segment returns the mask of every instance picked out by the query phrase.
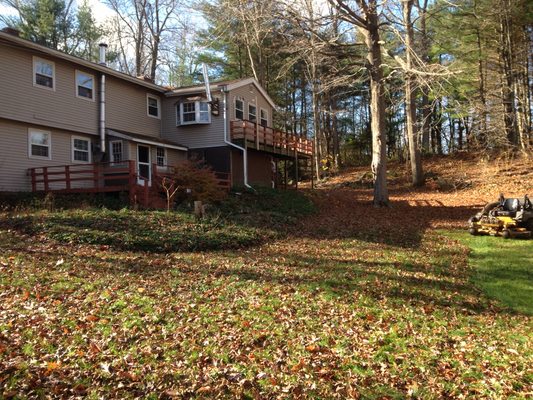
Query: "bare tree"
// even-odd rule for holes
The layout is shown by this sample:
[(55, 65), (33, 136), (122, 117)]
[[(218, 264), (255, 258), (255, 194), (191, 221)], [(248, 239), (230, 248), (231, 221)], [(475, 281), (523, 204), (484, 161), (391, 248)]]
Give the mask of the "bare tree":
[[(161, 47), (164, 41), (171, 33), (179, 28), (178, 18), (179, 0), (106, 0), (106, 2), (116, 13), (112, 28), (115, 33), (115, 41), (118, 48), (120, 66), (128, 73), (136, 76), (148, 75), (151, 80), (155, 81), (161, 54)], [(130, 54), (133, 49), (133, 64), (130, 60)]]
[(402, 0), (402, 7), (405, 31), (406, 59), (405, 95), (406, 111), (406, 123), (407, 135), (409, 143), (409, 151), (412, 176), (412, 183), (415, 187), (423, 185), (424, 181), (421, 158), (421, 154), (416, 114), (416, 94), (417, 90), (416, 77), (413, 72), (412, 59), (412, 54), (414, 51), (413, 42), (414, 44), (414, 32), (412, 20), (412, 16), (413, 0)]
[(374, 179), (374, 195), (373, 202), (375, 206), (388, 206), (389, 200), (387, 185), (387, 162), (385, 120), (384, 83), (384, 75), (382, 61), (382, 42), (380, 36), (380, 20), (377, 0), (355, 0), (349, 4), (347, 0), (329, 0), (331, 4), (337, 6), (339, 11), (339, 17), (357, 27), (364, 37), (367, 49), (367, 62), (366, 66), (370, 79), (371, 103), (372, 158), (372, 171)]

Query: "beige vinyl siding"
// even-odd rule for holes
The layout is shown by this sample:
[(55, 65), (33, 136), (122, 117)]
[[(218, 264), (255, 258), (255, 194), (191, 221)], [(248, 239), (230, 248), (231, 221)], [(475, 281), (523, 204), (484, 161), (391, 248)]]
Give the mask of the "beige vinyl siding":
[[(0, 148), (0, 192), (5, 191), (31, 191), (31, 179), (27, 174), (28, 168), (50, 166), (67, 165), (78, 164), (72, 162), (72, 136), (82, 137), (86, 137), (94, 141), (95, 137), (86, 135), (81, 135), (77, 132), (68, 131), (0, 119), (0, 137), (2, 141)], [(28, 128), (51, 132), (51, 160), (29, 158), (28, 134)], [(52, 188), (57, 187), (51, 184)], [(83, 185), (83, 183), (78, 183), (78, 185)]]
[(176, 105), (180, 100), (185, 101), (186, 97), (182, 98), (174, 97), (166, 98), (162, 99), (163, 117), (162, 121), (163, 125), (163, 138), (191, 148), (217, 147), (225, 145), (224, 138), (224, 126), (223, 119), (222, 100), (219, 93), (214, 93), (213, 98), (219, 97), (220, 105), (220, 113), (217, 117), (211, 114), (211, 123), (205, 124), (196, 124), (176, 126)]
[[(137, 142), (123, 140), (123, 148), (129, 155), (129, 159), (136, 161), (137, 159), (137, 148), (138, 144), (150, 147), (150, 160), (151, 164), (156, 164), (156, 149), (158, 146), (141, 143), (135, 143)], [(176, 166), (182, 161), (187, 160), (187, 153), (188, 152), (174, 149), (166, 148), (167, 161), (167, 165)]]
[[(187, 159), (187, 152), (168, 148), (166, 149), (167, 161), (167, 165), (174, 166), (178, 166), (179, 164)], [(156, 157), (156, 150), (154, 146), (153, 153), (154, 161), (155, 163)]]
[[(0, 117), (29, 123), (85, 133), (96, 133), (98, 124), (97, 77), (95, 73), (58, 59), (27, 50), (23, 50), (0, 44), (0, 74), (2, 81), (2, 86), (0, 98)], [(55, 90), (34, 86), (33, 67), (33, 56), (37, 56), (44, 60), (53, 62), (55, 66)], [(96, 101), (90, 101), (76, 96), (76, 90), (75, 73), (76, 69), (95, 76), (94, 88)]]
[(248, 112), (248, 105), (253, 103), (257, 108), (257, 115), (256, 113), (258, 124), (260, 121), (260, 108), (267, 110), (268, 114), (268, 126), (272, 128), (272, 107), (255, 86), (250, 84), (245, 86), (234, 89), (228, 94), (229, 118), (231, 120), (235, 120), (235, 99), (239, 98), (244, 101), (244, 117), (247, 121), (249, 119)]
[(138, 134), (154, 137), (160, 137), (161, 129), (161, 120), (148, 115), (147, 108), (147, 93), (158, 97), (162, 100), (162, 95), (150, 92), (146, 89), (142, 87), (133, 85), (108, 75), (106, 78), (106, 126), (111, 129), (115, 129)]

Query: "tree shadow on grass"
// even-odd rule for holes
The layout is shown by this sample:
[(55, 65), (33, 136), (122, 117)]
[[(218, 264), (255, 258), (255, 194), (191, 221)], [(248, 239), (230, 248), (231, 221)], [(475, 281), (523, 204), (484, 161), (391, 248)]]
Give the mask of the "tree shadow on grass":
[(168, 284), (169, 279), (175, 279), (181, 285), (209, 288), (213, 285), (224, 285), (229, 281), (237, 281), (246, 286), (247, 282), (278, 287), (289, 290), (308, 291), (312, 293), (323, 293), (345, 302), (354, 302), (358, 294), (370, 299), (406, 305), (431, 311), (435, 309), (450, 310), (465, 314), (473, 314), (501, 312), (482, 296), (479, 290), (468, 281), (463, 272), (458, 272), (456, 276), (441, 273), (445, 269), (438, 267), (426, 267), (415, 262), (408, 263), (406, 268), (396, 262), (376, 259), (349, 261), (338, 260), (334, 254), (337, 250), (335, 242), (330, 242), (330, 252), (324, 254), (303, 256), (297, 251), (285, 254), (282, 261), (274, 249), (268, 249), (254, 255), (250, 250), (246, 255), (239, 252), (209, 253), (209, 257), (198, 259), (196, 254), (182, 255), (177, 259), (171, 257), (165, 265), (152, 261), (159, 256), (152, 256), (129, 258), (123, 261), (114, 256), (96, 258), (86, 257), (82, 270), (77, 263), (77, 273), (83, 275), (87, 273), (93, 277), (94, 273), (103, 274), (120, 275), (126, 282), (130, 274), (134, 280), (141, 276), (144, 281), (160, 282), (163, 286)]

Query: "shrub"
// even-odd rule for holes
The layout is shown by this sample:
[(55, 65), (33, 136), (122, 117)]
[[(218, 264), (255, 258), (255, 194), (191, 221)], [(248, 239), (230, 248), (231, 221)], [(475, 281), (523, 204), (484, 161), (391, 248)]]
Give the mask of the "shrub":
[(196, 162), (189, 161), (185, 161), (178, 166), (172, 175), (159, 178), (158, 186), (165, 194), (172, 204), (178, 204), (187, 199), (192, 200), (200, 200), (207, 203), (217, 203), (224, 199), (227, 194), (225, 190), (219, 186), (218, 180), (215, 174), (211, 169)]

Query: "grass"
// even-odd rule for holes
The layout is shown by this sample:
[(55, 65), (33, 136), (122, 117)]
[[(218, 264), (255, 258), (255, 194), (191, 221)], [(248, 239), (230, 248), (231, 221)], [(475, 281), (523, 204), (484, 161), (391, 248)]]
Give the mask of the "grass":
[(490, 297), (496, 299), (511, 309), (517, 312), (533, 315), (533, 262), (532, 241), (515, 239), (506, 240), (500, 237), (482, 236), (470, 236), (463, 232), (460, 236), (462, 242), (470, 247), (472, 251), (469, 261), (476, 271), (473, 277), (473, 282), (482, 289)]
[[(0, 250), (0, 398), (86, 397), (91, 398), (369, 398), (527, 398), (533, 385), (530, 364), (533, 355), (531, 318), (501, 308), (499, 303), (484, 295), (471, 280), (475, 268), (468, 261), (471, 253), (462, 241), (467, 239), (429, 229), (420, 234), (420, 240), (411, 246), (379, 242), (349, 234), (308, 237), (295, 233), (280, 235), (275, 233), (299, 218), (298, 209), (313, 210), (306, 200), (286, 193), (267, 200), (244, 193), (245, 203), (233, 198), (234, 204), (213, 211), (208, 222), (197, 222), (183, 212), (173, 214), (99, 210), (71, 211), (60, 213), (31, 212), (2, 215)], [(208, 245), (201, 250), (184, 246), (181, 237), (193, 237)], [(262, 222), (274, 233), (259, 238)], [(234, 246), (243, 237), (255, 238)], [(253, 210), (260, 211), (261, 218), (254, 217)]]

